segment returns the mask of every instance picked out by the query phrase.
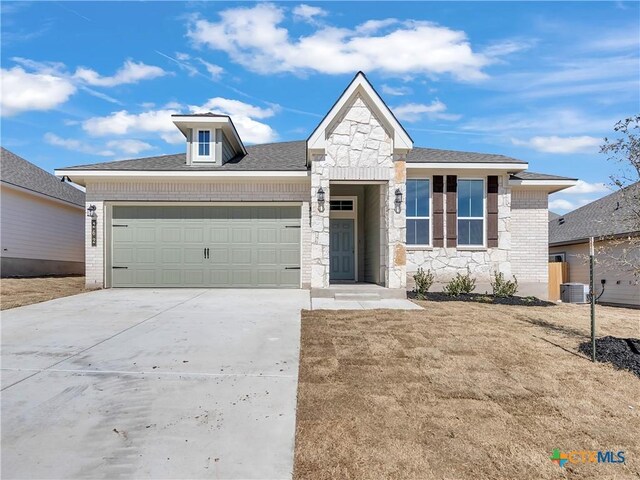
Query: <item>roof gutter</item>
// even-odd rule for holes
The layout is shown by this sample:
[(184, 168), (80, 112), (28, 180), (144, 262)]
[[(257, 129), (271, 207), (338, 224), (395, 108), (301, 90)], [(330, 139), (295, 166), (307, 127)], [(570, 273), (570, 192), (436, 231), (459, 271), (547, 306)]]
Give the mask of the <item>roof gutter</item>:
[(424, 169), (439, 170), (446, 169), (469, 170), (505, 170), (509, 172), (520, 172), (525, 170), (529, 167), (527, 163), (505, 163), (483, 162), (410, 162), (406, 162), (406, 169)]

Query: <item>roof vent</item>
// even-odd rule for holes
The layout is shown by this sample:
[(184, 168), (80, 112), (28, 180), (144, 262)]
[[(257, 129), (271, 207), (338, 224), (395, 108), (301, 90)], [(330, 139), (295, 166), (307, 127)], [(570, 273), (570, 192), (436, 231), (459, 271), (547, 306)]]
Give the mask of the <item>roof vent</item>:
[(559, 219), (558, 217), (558, 223), (559, 225), (563, 225), (565, 222), (565, 221), (564, 217), (560, 217)]
[(615, 210), (618, 210), (620, 207), (620, 202), (618, 201), (617, 200)]

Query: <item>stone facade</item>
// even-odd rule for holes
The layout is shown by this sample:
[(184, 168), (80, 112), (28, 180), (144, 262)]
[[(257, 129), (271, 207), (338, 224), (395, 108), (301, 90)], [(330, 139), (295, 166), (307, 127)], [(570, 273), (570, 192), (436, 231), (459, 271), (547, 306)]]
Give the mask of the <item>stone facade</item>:
[[(396, 173), (394, 162), (392, 133), (388, 132), (361, 96), (357, 95), (347, 105), (342, 113), (330, 126), (326, 135), (326, 149), (324, 154), (312, 155), (311, 177), (311, 288), (329, 288), (330, 237), (329, 226), (329, 204), (331, 196), (331, 182), (339, 180), (368, 180), (374, 182), (384, 182), (385, 188), (381, 189), (382, 198), (380, 215), (386, 226), (386, 233), (381, 240), (380, 248), (384, 255), (386, 271), (385, 286), (392, 288), (403, 288), (406, 284), (406, 268), (404, 264), (396, 264), (396, 250), (404, 247), (405, 228), (404, 207), (399, 214), (395, 212), (395, 191), (399, 188), (404, 195), (405, 188), (404, 175)], [(317, 192), (321, 187), (325, 193), (325, 204), (323, 210), (317, 203)], [(404, 170), (403, 161), (398, 169)]]
[[(544, 298), (547, 294), (548, 266), (548, 228), (547, 195), (546, 191), (513, 189), (508, 186), (508, 175), (502, 175), (499, 180), (498, 201), (498, 248), (475, 247), (443, 248), (432, 248), (408, 247), (407, 264), (408, 285), (413, 286), (413, 275), (419, 267), (431, 270), (435, 275), (436, 282), (434, 290), (439, 289), (458, 273), (465, 274), (468, 269), (477, 282), (476, 292), (491, 291), (490, 282), (493, 272), (501, 272), (508, 278), (515, 275), (519, 283), (519, 294), (534, 295)], [(446, 232), (446, 215), (444, 220)]]
[[(408, 246), (408, 274), (410, 278), (419, 267), (434, 272), (438, 285), (446, 283), (458, 273), (466, 273), (468, 269), (474, 277), (482, 284), (488, 284), (491, 274), (495, 271), (503, 272), (508, 278), (512, 275), (510, 262), (511, 242), (511, 189), (508, 185), (508, 175), (499, 177), (498, 202), (498, 248), (473, 247), (444, 248), (419, 248)], [(446, 231), (446, 214), (444, 220), (444, 231)], [(446, 212), (446, 195), (444, 200)]]

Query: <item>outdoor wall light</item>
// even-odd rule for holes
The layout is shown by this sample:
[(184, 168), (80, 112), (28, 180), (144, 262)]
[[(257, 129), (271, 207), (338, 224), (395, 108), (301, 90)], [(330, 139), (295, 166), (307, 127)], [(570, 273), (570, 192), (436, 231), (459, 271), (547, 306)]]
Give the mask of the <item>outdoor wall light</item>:
[(320, 212), (324, 212), (325, 208), (325, 193), (322, 187), (320, 187), (317, 192), (317, 194), (318, 208)]
[(395, 211), (396, 213), (400, 213), (403, 200), (403, 196), (402, 192), (398, 187), (395, 192)]
[(90, 205), (87, 209), (87, 216), (93, 219), (95, 219), (97, 218), (96, 207), (95, 205)]

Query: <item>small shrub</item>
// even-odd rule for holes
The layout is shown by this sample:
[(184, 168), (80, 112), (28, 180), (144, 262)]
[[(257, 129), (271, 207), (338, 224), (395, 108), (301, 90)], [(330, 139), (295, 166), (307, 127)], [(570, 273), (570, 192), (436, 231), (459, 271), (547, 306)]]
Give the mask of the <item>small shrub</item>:
[(493, 303), (493, 298), (490, 296), (486, 295), (482, 295), (477, 298), (477, 301), (481, 303)]
[(523, 301), (527, 303), (533, 303), (537, 301), (538, 299), (534, 296), (526, 296), (528, 297), (524, 297)]
[(517, 291), (518, 287), (517, 277), (513, 276), (513, 281), (505, 279), (504, 274), (496, 271), (491, 281), (491, 285), (493, 289), (493, 295), (496, 297), (513, 297)]
[(457, 273), (455, 278), (452, 279), (444, 288), (445, 293), (451, 296), (458, 296), (461, 294), (467, 294), (472, 292), (475, 288), (476, 279), (471, 277), (469, 269), (467, 269), (467, 273), (464, 275)]
[(425, 299), (428, 291), (432, 285), (434, 281), (434, 274), (429, 270), (425, 271), (420, 267), (417, 271), (413, 276), (415, 283), (415, 288), (414, 290), (418, 299)]

